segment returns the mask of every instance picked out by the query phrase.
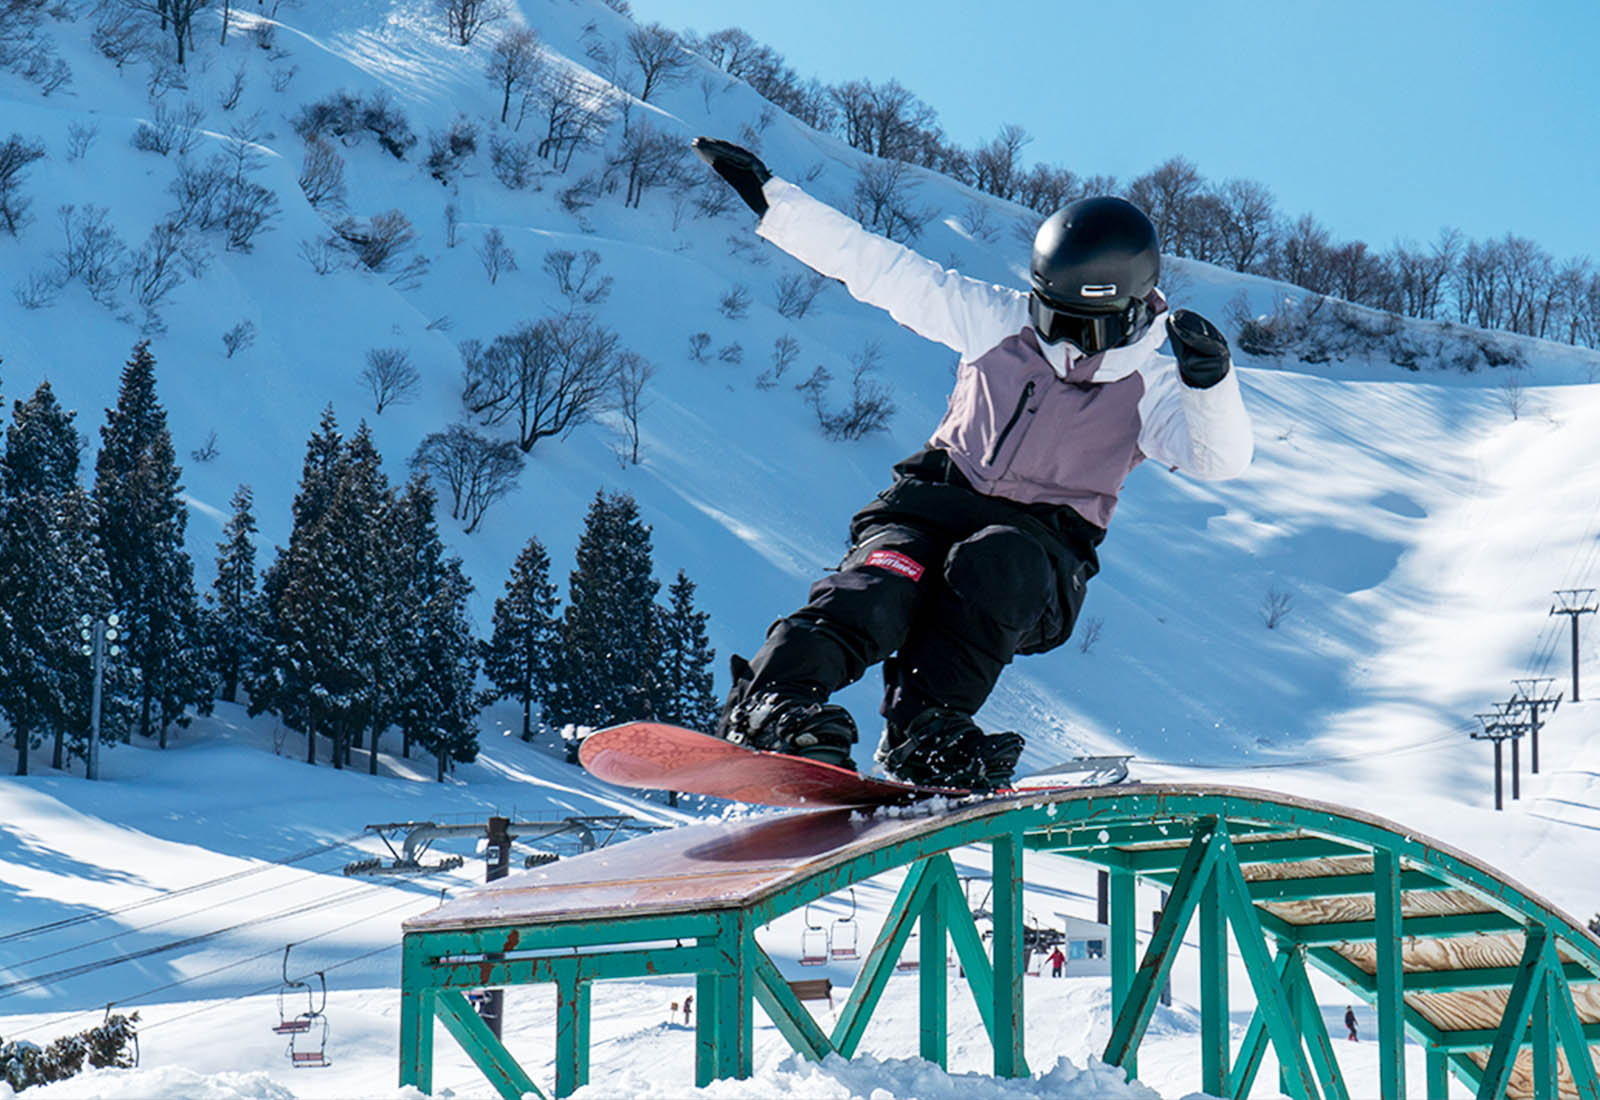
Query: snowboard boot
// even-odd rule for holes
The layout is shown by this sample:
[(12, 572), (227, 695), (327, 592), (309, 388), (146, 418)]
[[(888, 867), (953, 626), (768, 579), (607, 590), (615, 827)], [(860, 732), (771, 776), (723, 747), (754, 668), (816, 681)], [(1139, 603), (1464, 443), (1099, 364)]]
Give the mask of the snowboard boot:
[(987, 791), (1003, 787), (1009, 782), (1025, 742), (1021, 735), (1010, 732), (986, 735), (969, 715), (946, 707), (931, 706), (915, 716), (902, 728), (891, 722), (874, 757), (891, 776), (901, 781), (918, 785)]
[(757, 749), (802, 757), (854, 770), (850, 747), (858, 740), (856, 725), (846, 708), (797, 693), (784, 691), (780, 685), (752, 691), (754, 678), (748, 663), (736, 655), (731, 660), (734, 681), (717, 727), (717, 735), (734, 743)]

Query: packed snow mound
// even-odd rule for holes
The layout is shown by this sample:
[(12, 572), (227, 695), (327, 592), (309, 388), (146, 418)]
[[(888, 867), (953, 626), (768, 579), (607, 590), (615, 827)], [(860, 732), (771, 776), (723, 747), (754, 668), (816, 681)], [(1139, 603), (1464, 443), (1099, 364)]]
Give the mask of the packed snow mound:
[[(177, 1065), (139, 1069), (95, 1069), (66, 1080), (25, 1090), (28, 1100), (147, 1100), (154, 1097), (180, 1100), (295, 1100), (295, 1094), (262, 1071), (228, 1071), (203, 1075)], [(5, 1082), (0, 1082), (0, 1100), (9, 1100), (18, 1095)]]
[(1048, 1100), (1159, 1100), (1159, 1094), (1142, 1084), (1125, 1081), (1122, 1070), (1092, 1059), (1082, 1068), (1063, 1056), (1049, 1070), (1026, 1079), (1004, 1079), (976, 1073), (951, 1074), (922, 1059), (878, 1059), (862, 1053), (847, 1061), (833, 1053), (817, 1064), (794, 1054), (758, 1077), (746, 1080), (724, 1080), (687, 1094), (680, 1087), (664, 1086), (634, 1073), (601, 1086), (588, 1086), (573, 1093), (573, 1100), (607, 1100), (624, 1094), (639, 1100), (675, 1100), (689, 1095), (709, 1100), (766, 1100), (776, 1094), (801, 1100)]

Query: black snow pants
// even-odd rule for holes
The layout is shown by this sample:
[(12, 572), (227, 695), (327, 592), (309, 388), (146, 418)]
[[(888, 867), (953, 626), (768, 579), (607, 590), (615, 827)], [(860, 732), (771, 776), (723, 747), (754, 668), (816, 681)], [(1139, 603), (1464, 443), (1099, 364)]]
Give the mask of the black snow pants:
[(1099, 568), (1095, 548), (1105, 533), (1066, 508), (1024, 505), (974, 492), (942, 451), (929, 449), (897, 465), (895, 483), (851, 520), (852, 546), (837, 571), (813, 584), (807, 605), (774, 625), (753, 662), (753, 692), (775, 688), (823, 699), (860, 678), (872, 664), (884, 661), (884, 717), (901, 728), (925, 708), (938, 704), (970, 715), (980, 708), (1013, 655), (1050, 649), (1067, 640), (1081, 606), (1086, 582)]

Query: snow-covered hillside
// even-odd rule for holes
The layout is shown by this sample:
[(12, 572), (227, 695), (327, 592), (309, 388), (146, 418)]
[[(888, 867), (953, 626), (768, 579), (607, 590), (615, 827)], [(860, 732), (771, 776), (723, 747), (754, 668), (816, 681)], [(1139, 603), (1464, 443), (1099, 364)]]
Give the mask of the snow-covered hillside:
[[(602, 318), (658, 368), (643, 409), (641, 464), (618, 461), (618, 426), (606, 418), (534, 448), (519, 487), (472, 535), (441, 525), (475, 583), (480, 626), (518, 549), (536, 533), (562, 578), (596, 489), (630, 491), (652, 526), (659, 575), (688, 571), (720, 654), (749, 651), (843, 550), (847, 516), (887, 483), (890, 464), (919, 447), (943, 410), (956, 358), (829, 286), (800, 320), (777, 312), (776, 284), (803, 269), (756, 239), (742, 205), (708, 217), (667, 187), (626, 209), (620, 190), (574, 212), (562, 195), (615, 151), (622, 130), (525, 190), (508, 190), (489, 168), (489, 134), (529, 141), (538, 121), (508, 135), (483, 70), (496, 35), (519, 23), (537, 29), (547, 61), (603, 80), (595, 54), (617, 51), (631, 24), (599, 0), (525, 0), (468, 48), (450, 44), (429, 0), (343, 0), (281, 7), (272, 50), (257, 47), (255, 5), (242, 5), (226, 48), (209, 22), (169, 109), (191, 100), (205, 108), (196, 158), (222, 149), (230, 129), (257, 115), (255, 147), (283, 213), (245, 254), (209, 236), (210, 267), (173, 291), (150, 338), (180, 458), (216, 434), (217, 457), (185, 464), (191, 554), (205, 584), (234, 486), (254, 486), (265, 554), (284, 543), (305, 440), (329, 401), (347, 430), (366, 418), (395, 478), (421, 438), (460, 417), (461, 339), (483, 340), (558, 309), (559, 293), (540, 262), (549, 249), (595, 250), (615, 284)], [(1083, 614), (1099, 639), (1015, 664), (981, 718), (1028, 734), (1027, 766), (1086, 750), (1136, 752), (1135, 775), (1250, 783), (1358, 805), (1460, 844), (1582, 916), (1600, 909), (1600, 886), (1568, 869), (1600, 821), (1587, 704), (1562, 707), (1545, 734), (1545, 771), (1505, 815), (1489, 811), (1488, 749), (1465, 736), (1514, 676), (1566, 675), (1565, 622), (1548, 616), (1551, 589), (1594, 584), (1600, 517), (1598, 357), (1571, 347), (1519, 340), (1525, 367), (1480, 372), (1402, 371), (1380, 354), (1320, 365), (1237, 356), (1256, 431), (1256, 463), (1240, 480), (1206, 485), (1145, 465), (1130, 477)], [(398, 759), (375, 781), (274, 757), (272, 727), (227, 707), (182, 733), (166, 755), (141, 746), (107, 752), (102, 784), (56, 773), (0, 781), (0, 936), (249, 870), (252, 876), (27, 938), (0, 939), (0, 986), (217, 929), (301, 904), (328, 903), (194, 944), (37, 986), (0, 987), (0, 1035), (46, 1039), (93, 1022), (107, 1001), (144, 1009), (148, 1065), (264, 1072), (297, 1095), (342, 1095), (393, 1073), (397, 921), (476, 875), (370, 886), (337, 873), (372, 842), (350, 843), (368, 821), (626, 811), (666, 823), (679, 815), (589, 782), (545, 746), (501, 736), (512, 714), (485, 712), (483, 757), (442, 786)], [(132, 147), (139, 121), (153, 119), (146, 63), (116, 67), (91, 47), (88, 4), (82, 17), (49, 30), (74, 79), (46, 97), (14, 73), (0, 73), (0, 132), (41, 140), (49, 153), (25, 177), (34, 219), (17, 239), (0, 237), (0, 392), (14, 400), (48, 377), (92, 447), (141, 320), (125, 289), (110, 309), (74, 282), (39, 309), (14, 294), (64, 246), (56, 207), (97, 205), (130, 248), (171, 208), (176, 160)], [(301, 248), (329, 231), (297, 185), (306, 146), (289, 123), (302, 106), (341, 89), (390, 93), (423, 141), (401, 162), (368, 139), (342, 146), (351, 216), (403, 211), (432, 267), (413, 287), (347, 268), (317, 275)], [(707, 66), (628, 111), (684, 144), (701, 132), (753, 143), (776, 172), (847, 208), (862, 155), (777, 113), (746, 87)], [(1031, 214), (919, 171), (914, 200), (934, 212), (915, 247), (974, 276), (1020, 286)], [(290, 1074), (268, 1026), (283, 943), (297, 942), (295, 969), (326, 967), (353, 1035), (325, 1076)], [(889, 431), (852, 443), (827, 442), (795, 385), (824, 365), (841, 400), (853, 361), (873, 342), (898, 410)], [(664, 1023), (671, 990), (644, 984), (619, 993), (599, 1063), (688, 1065), (686, 1039)], [(1174, 260), (1163, 279), (1170, 298), (1225, 323), (1238, 310), (1269, 314), (1294, 288)], [(418, 400), (377, 414), (358, 376), (369, 347), (406, 347), (424, 376)], [(480, 126), (479, 151), (447, 187), (420, 166), (428, 135), (465, 114)], [(1193, 1059), (1174, 1059), (1144, 1058), (1150, 1082), (1166, 1095), (1195, 1087)], [(490, 283), (477, 250), (489, 229), (502, 231), (519, 265)], [(800, 352), (776, 387), (758, 387), (776, 340), (790, 336)], [(877, 689), (872, 677), (843, 695), (872, 738)], [(1108, 1025), (1099, 1009), (1063, 1051), (1080, 1065)], [(1076, 869), (1046, 880), (1085, 911), (1093, 879)], [(469, 1066), (438, 1078), (460, 1097), (483, 1090)], [(229, 358), (222, 335), (246, 320), (259, 338)], [(749, 290), (748, 315), (730, 320), (718, 302), (738, 286)], [(954, 1067), (982, 1070), (981, 1030)], [(1274, 630), (1262, 618), (1275, 594), (1290, 605)], [(286, 868), (264, 866), (327, 843), (338, 845)], [(886, 1068), (886, 1087), (935, 1094)], [(691, 336), (709, 334), (706, 362), (690, 357)], [(447, 246), (447, 206), (459, 212), (458, 244)], [(68, 151), (87, 126), (97, 134), (79, 158)], [(244, 84), (232, 111), (220, 106), (239, 73)], [(794, 945), (798, 928), (775, 927), (774, 943)], [(542, 1001), (528, 1028), (553, 1027)], [(1515, 420), (1505, 379), (1523, 387)], [(859, 1089), (845, 1070), (825, 1088)], [(550, 1043), (535, 1037), (534, 1074)]]

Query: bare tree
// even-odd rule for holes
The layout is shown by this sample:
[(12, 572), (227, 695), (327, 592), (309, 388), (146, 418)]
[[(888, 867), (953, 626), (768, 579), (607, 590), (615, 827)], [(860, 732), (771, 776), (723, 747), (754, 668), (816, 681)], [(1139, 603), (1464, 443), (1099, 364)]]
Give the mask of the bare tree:
[(91, 123), (69, 123), (66, 159), (70, 162), (84, 159), (99, 133), (99, 127)]
[(414, 399), (421, 380), (420, 372), (410, 361), (409, 352), (402, 347), (370, 348), (366, 354), (364, 367), (359, 377), (374, 399), (377, 414), (381, 415), (386, 407), (410, 403)]
[(799, 355), (799, 345), (792, 335), (785, 334), (774, 341), (770, 367), (757, 378), (756, 384), (759, 389), (770, 389), (776, 386)]
[(216, 430), (210, 430), (206, 439), (198, 448), (191, 449), (190, 457), (193, 462), (203, 464), (213, 461), (220, 455)]
[(974, 186), (1003, 199), (1014, 200), (1021, 194), (1024, 175), (1021, 159), (1022, 150), (1031, 140), (1020, 125), (1006, 123), (995, 138), (977, 149), (972, 158)]
[(866, 226), (893, 240), (904, 242), (913, 240), (932, 216), (932, 211), (914, 207), (912, 201), (912, 183), (908, 166), (900, 160), (876, 160), (865, 163), (858, 174), (853, 194), (855, 217)]
[(176, 47), (176, 62), (181, 67), (186, 65), (187, 47), (192, 38), (192, 25), (195, 16), (212, 5), (213, 0), (121, 0), (122, 4), (130, 9), (158, 17), (162, 30), (171, 31)]
[(1091, 617), (1080, 623), (1076, 632), (1078, 636), (1078, 646), (1080, 653), (1086, 655), (1090, 654), (1102, 635), (1104, 627), (1104, 619), (1099, 617)]
[(797, 272), (779, 278), (776, 289), (776, 308), (783, 317), (797, 320), (803, 318), (826, 283), (826, 278), (813, 272)]
[(814, 392), (813, 405), (825, 438), (837, 441), (857, 440), (873, 432), (886, 429), (896, 410), (888, 386), (873, 375), (882, 351), (876, 343), (868, 343), (854, 359), (849, 403), (837, 411), (827, 409), (821, 389)]
[(710, 334), (706, 332), (696, 332), (689, 337), (689, 357), (696, 362), (701, 362), (705, 361), (706, 352), (712, 340)]
[(659, 131), (646, 120), (641, 119), (628, 130), (617, 153), (607, 165), (611, 170), (626, 169), (627, 175), (625, 207), (637, 207), (648, 189), (671, 181), (678, 177), (681, 162), (687, 147), (680, 139)]
[(509, 189), (520, 190), (529, 186), (536, 179), (534, 142), (520, 142), (507, 136), (492, 134), (489, 139), (491, 169), (498, 180)]
[(625, 437), (629, 446), (629, 461), (636, 466), (640, 461), (640, 436), (639, 417), (644, 406), (643, 395), (646, 387), (655, 374), (655, 366), (633, 351), (622, 351), (616, 358), (616, 404), (623, 421)]
[(129, 285), (135, 299), (150, 317), (154, 317), (161, 303), (171, 291), (181, 284), (187, 273), (202, 274), (207, 264), (205, 252), (197, 242), (193, 241), (182, 227), (169, 219), (154, 226), (146, 241), (132, 256), (127, 269)]
[(502, 93), (501, 124), (507, 123), (513, 95), (531, 87), (537, 79), (543, 59), (537, 34), (532, 29), (518, 28), (502, 36), (493, 47), (486, 69), (486, 75), (490, 84)]
[(445, 234), (446, 247), (453, 248), (458, 244), (460, 221), (460, 208), (455, 202), (448, 202), (444, 208)]
[(344, 161), (335, 148), (326, 141), (315, 137), (307, 141), (305, 155), (298, 183), (307, 200), (315, 207), (337, 209), (343, 206), (346, 195)]
[(612, 115), (608, 98), (603, 88), (594, 86), (572, 69), (563, 65), (553, 66), (540, 83), (546, 133), (539, 143), (538, 156), (551, 160), (559, 171), (566, 172), (576, 151), (598, 144), (611, 122)]
[(156, 103), (151, 121), (141, 121), (131, 141), (135, 148), (165, 156), (175, 151), (181, 156), (187, 156), (201, 141), (200, 124), (204, 121), (205, 111), (197, 102), (190, 100), (177, 109), (170, 109), (164, 101)]
[(452, 502), (451, 517), (466, 522), (465, 532), (470, 534), (477, 529), (488, 507), (514, 489), (525, 459), (513, 442), (493, 440), (476, 432), (468, 425), (457, 423), (446, 430), (425, 436), (411, 460), (412, 468), (440, 481), (450, 490)]
[(720, 296), (718, 306), (720, 312), (730, 320), (739, 320), (745, 318), (752, 299), (751, 294), (747, 287), (740, 284), (732, 287)]
[(1500, 387), (1499, 397), (1502, 405), (1515, 422), (1526, 407), (1527, 393), (1518, 374), (1513, 371), (1507, 373)]
[(63, 228), (65, 247), (53, 255), (63, 284), (74, 279), (80, 280), (95, 300), (105, 305), (115, 304), (115, 286), (120, 282), (126, 267), (127, 248), (109, 223), (107, 209), (89, 204), (80, 213), (74, 204), (64, 204), (58, 208), (58, 217)]
[(517, 270), (514, 252), (506, 243), (504, 235), (498, 227), (492, 227), (485, 234), (481, 244), (476, 251), (482, 263), (491, 284), (496, 284), (501, 274)]
[(224, 111), (232, 111), (237, 107), (246, 86), (247, 68), (245, 64), (241, 64), (234, 72), (227, 87), (222, 94), (219, 103)]
[(484, 26), (504, 18), (507, 13), (506, 5), (500, 0), (437, 0), (438, 6), (444, 15), (448, 34), (452, 41), (464, 47), (469, 45)]
[(17, 236), (25, 222), (30, 200), (21, 193), (24, 174), (30, 165), (46, 157), (43, 142), (24, 138), (18, 133), (12, 133), (4, 142), (0, 142), (0, 220), (11, 235)]
[(558, 291), (567, 299), (569, 312), (584, 306), (594, 306), (603, 303), (610, 295), (614, 281), (610, 275), (598, 276), (598, 269), (603, 259), (597, 251), (585, 250), (581, 254), (566, 250), (553, 250), (546, 253), (543, 262), (543, 269), (555, 281)]
[(613, 384), (618, 346), (618, 336), (583, 314), (569, 314), (522, 325), (496, 338), (486, 350), (471, 340), (462, 347), (466, 368), (463, 404), (486, 425), (509, 424), (516, 430), (519, 447), (526, 453), (542, 438), (565, 435), (597, 411)]
[(637, 98), (647, 103), (653, 93), (686, 77), (691, 63), (691, 57), (677, 34), (659, 23), (654, 23), (629, 32), (626, 45), (628, 55), (640, 72), (642, 82)]
[(1293, 598), (1291, 594), (1274, 586), (1270, 588), (1257, 611), (1267, 629), (1275, 629), (1290, 615), (1293, 604)]
[(346, 218), (334, 226), (334, 244), (349, 254), (358, 265), (377, 273), (389, 273), (407, 250), (414, 244), (416, 237), (413, 226), (399, 209), (375, 215), (366, 224), (354, 218)]
[(1192, 255), (1192, 235), (1195, 225), (1192, 206), (1204, 191), (1204, 181), (1195, 165), (1180, 155), (1172, 158), (1136, 179), (1129, 185), (1127, 198), (1147, 214), (1154, 224), (1163, 250), (1179, 255)]
[(1275, 201), (1270, 190), (1258, 182), (1242, 179), (1230, 179), (1215, 191), (1220, 220), (1221, 261), (1239, 272), (1257, 271), (1265, 259), (1276, 219)]
[(230, 359), (239, 351), (249, 347), (256, 341), (256, 327), (252, 321), (247, 319), (239, 322), (222, 335), (222, 340), (226, 353), (226, 357)]

